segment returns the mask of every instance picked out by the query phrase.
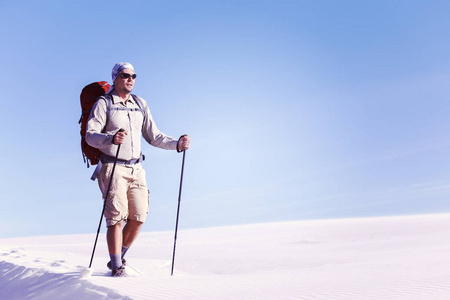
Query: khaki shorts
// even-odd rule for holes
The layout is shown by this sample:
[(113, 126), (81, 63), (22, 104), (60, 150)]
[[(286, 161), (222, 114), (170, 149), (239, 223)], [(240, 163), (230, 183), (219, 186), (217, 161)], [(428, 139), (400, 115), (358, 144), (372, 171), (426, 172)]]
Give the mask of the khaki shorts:
[[(145, 177), (146, 173), (141, 164), (137, 164), (131, 167), (129, 167), (117, 164), (114, 172), (109, 194), (107, 198), (104, 215), (106, 220), (107, 227), (114, 225), (122, 221), (132, 220), (144, 222), (149, 211), (149, 191), (148, 191)], [(100, 189), (103, 195), (104, 200), (108, 187), (113, 166), (113, 163), (105, 163), (102, 167), (98, 175), (98, 181)]]

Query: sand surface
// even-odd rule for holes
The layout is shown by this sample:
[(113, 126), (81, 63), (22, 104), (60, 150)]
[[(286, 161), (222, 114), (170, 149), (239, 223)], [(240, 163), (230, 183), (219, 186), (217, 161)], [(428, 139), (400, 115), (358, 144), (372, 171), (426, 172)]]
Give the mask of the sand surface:
[(89, 265), (95, 234), (21, 238), (0, 240), (0, 299), (277, 299), (450, 299), (450, 214), (433, 215), (286, 222), (187, 230), (180, 230), (178, 235), (174, 276), (170, 276), (173, 245), (173, 232), (143, 232), (126, 256), (129, 265), (135, 269), (129, 269), (130, 278), (110, 278), (106, 264), (109, 260), (104, 234), (101, 234), (94, 259), (92, 276), (86, 279), (79, 279), (80, 271)]

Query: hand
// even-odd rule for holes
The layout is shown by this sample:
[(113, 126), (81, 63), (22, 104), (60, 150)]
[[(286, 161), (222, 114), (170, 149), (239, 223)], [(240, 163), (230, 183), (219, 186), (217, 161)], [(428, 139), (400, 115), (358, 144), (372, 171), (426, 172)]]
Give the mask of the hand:
[(119, 145), (119, 144), (123, 144), (127, 135), (127, 133), (124, 129), (120, 129), (114, 136), (113, 141), (114, 144)]
[(182, 136), (181, 136), (178, 142), (177, 146), (178, 152), (181, 152), (185, 150), (189, 149), (190, 145), (190, 141), (191, 141), (190, 137), (186, 134)]

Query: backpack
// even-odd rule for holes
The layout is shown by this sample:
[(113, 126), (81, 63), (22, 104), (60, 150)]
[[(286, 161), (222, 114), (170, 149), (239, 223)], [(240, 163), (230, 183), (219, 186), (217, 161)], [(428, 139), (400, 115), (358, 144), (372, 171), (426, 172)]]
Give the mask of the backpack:
[(110, 85), (105, 81), (98, 81), (90, 84), (84, 87), (80, 95), (80, 101), (82, 112), (80, 119), (78, 123), (81, 124), (81, 128), (80, 132), (81, 136), (81, 147), (82, 151), (83, 159), (89, 169), (90, 164), (94, 165), (98, 164), (101, 155), (101, 151), (91, 146), (87, 143), (85, 139), (86, 131), (87, 124), (92, 107), (99, 97), (104, 95), (109, 91)]
[[(84, 162), (86, 162), (88, 169), (90, 165), (97, 165), (103, 152), (89, 145), (86, 141), (85, 137), (87, 129), (87, 124), (92, 107), (100, 96), (105, 96), (111, 86), (105, 81), (98, 81), (90, 84), (84, 87), (80, 95), (80, 101), (82, 112), (80, 119), (78, 123), (81, 124), (81, 128), (80, 132), (81, 136), (81, 148)], [(144, 106), (140, 99), (136, 95), (132, 94), (131, 95), (138, 105), (139, 109), (121, 108), (111, 107), (112, 102), (110, 97), (106, 97), (107, 101), (107, 109), (108, 113), (107, 118), (109, 118), (109, 112), (112, 110), (137, 110), (143, 112), (144, 119), (146, 118)]]

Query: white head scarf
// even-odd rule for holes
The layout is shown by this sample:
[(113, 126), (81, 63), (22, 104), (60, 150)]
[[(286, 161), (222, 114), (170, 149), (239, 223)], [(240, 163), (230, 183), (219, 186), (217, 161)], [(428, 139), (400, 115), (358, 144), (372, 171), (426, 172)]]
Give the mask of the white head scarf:
[(134, 73), (134, 68), (130, 63), (126, 62), (118, 62), (120, 63), (116, 63), (112, 70), (112, 84), (108, 92), (108, 93), (114, 90), (114, 81), (123, 70), (128, 69), (132, 70)]

